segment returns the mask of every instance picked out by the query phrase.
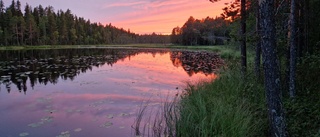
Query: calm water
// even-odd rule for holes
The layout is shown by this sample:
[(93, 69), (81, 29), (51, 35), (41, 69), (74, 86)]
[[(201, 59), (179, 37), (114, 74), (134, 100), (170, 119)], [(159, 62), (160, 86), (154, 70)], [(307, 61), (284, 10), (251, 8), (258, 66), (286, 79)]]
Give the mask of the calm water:
[(71, 49), (67, 50), (36, 50), (14, 51), (0, 51), (0, 73), (1, 77), (0, 84), (0, 137), (15, 137), (20, 136), (43, 137), (67, 136), (82, 137), (117, 137), (133, 136), (133, 130), (131, 126), (134, 122), (137, 112), (141, 105), (148, 100), (150, 100), (149, 104), (156, 106), (160, 105), (167, 96), (173, 96), (181, 92), (186, 82), (195, 82), (201, 79), (211, 80), (216, 77), (213, 73), (222, 63), (215, 54), (181, 51), (134, 49)]

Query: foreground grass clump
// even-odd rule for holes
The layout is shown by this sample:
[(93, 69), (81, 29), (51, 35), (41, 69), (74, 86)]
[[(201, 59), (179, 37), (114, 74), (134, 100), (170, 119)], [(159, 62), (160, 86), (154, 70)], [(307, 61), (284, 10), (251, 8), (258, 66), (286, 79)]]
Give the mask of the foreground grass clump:
[(256, 83), (254, 78), (252, 76), (248, 76), (246, 82), (244, 82), (238, 72), (233, 70), (224, 73), (220, 78), (210, 83), (200, 83), (194, 86), (189, 85), (186, 91), (186, 95), (183, 96), (178, 105), (177, 108), (179, 115), (178, 119), (176, 121), (176, 135), (188, 137), (197, 136), (207, 137), (210, 136), (235, 136), (239, 137), (244, 136), (263, 136), (266, 130), (267, 120), (263, 118), (264, 112), (264, 94), (262, 86)]
[[(162, 109), (156, 113), (157, 116), (153, 118), (148, 118), (146, 123), (153, 125), (149, 131), (145, 130), (141, 133), (139, 132), (139, 136), (167, 136), (190, 137), (216, 137), (214, 136), (231, 137), (266, 136), (267, 126), (267, 119), (265, 105), (265, 99), (262, 85), (250, 74), (246, 77), (246, 81), (243, 80), (237, 69), (231, 69), (229, 67), (227, 72), (223, 72), (214, 82), (200, 82), (195, 85), (188, 85), (181, 96), (170, 102), (164, 103)], [(139, 115), (140, 120), (147, 115), (156, 115), (146, 113), (146, 111), (141, 111)], [(146, 125), (135, 125), (135, 130), (139, 131), (139, 126), (146, 127)]]

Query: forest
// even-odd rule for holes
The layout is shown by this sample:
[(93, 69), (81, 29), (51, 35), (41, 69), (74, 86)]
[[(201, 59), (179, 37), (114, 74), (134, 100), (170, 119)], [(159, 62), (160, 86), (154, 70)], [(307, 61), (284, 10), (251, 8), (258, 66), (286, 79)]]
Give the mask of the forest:
[[(223, 11), (220, 16), (213, 18), (208, 17), (203, 19), (196, 19), (191, 16), (181, 27), (177, 26), (172, 29), (171, 38), (171, 42), (175, 44), (186, 45), (218, 45), (230, 43), (230, 41), (237, 42), (241, 39), (240, 30), (240, 23), (241, 19), (240, 10), (240, 0), (235, 0), (226, 4), (226, 7), (222, 9)], [(299, 45), (300, 53), (307, 50), (309, 51), (318, 50), (320, 35), (317, 30), (319, 30), (320, 26), (319, 24), (320, 20), (318, 17), (320, 12), (315, 5), (319, 4), (319, 2), (315, 0), (305, 0), (295, 3), (298, 9), (295, 14), (297, 17), (297, 25), (298, 29), (297, 42)], [(287, 33), (290, 8), (290, 0), (275, 0), (276, 14), (275, 18), (276, 28), (276, 35), (278, 43), (284, 46), (279, 46), (279, 48), (285, 48), (286, 45), (288, 32)], [(258, 6), (258, 0), (246, 0), (246, 29), (246, 40), (250, 45), (254, 45), (257, 41), (258, 33), (256, 26)], [(210, 0), (214, 2), (219, 0)]]
[[(243, 76), (239, 82), (245, 81), (241, 86), (231, 90), (243, 90), (240, 96), (247, 98), (251, 99), (258, 94), (259, 88), (253, 89), (261, 84), (263, 88), (265, 99), (264, 105), (267, 105), (260, 118), (267, 117), (268, 121), (265, 136), (283, 137), (288, 136), (320, 136), (319, 97), (319, 69), (320, 64), (319, 60), (320, 32), (320, 11), (319, 7), (320, 1), (316, 0), (235, 0), (226, 4), (221, 16), (210, 20), (216, 24), (212, 25), (207, 23), (210, 18), (200, 20), (190, 17), (182, 27), (177, 27), (173, 28), (171, 37), (172, 43), (183, 45), (212, 45), (225, 43), (236, 48), (241, 54), (239, 59), (231, 65), (239, 64), (234, 69)], [(200, 131), (196, 131), (193, 135), (204, 133), (205, 136), (226, 135), (222, 133), (211, 133), (212, 129), (208, 127), (208, 133)], [(188, 105), (193, 106), (194, 101), (186, 106), (186, 116), (191, 117)], [(208, 107), (206, 111), (212, 115), (219, 115)], [(202, 99), (212, 94), (210, 91), (204, 91), (200, 90), (205, 93)], [(214, 82), (226, 81), (231, 78), (227, 75), (225, 79), (221, 79)], [(192, 93), (192, 97), (196, 98), (198, 94)], [(213, 4), (219, 0), (210, 0)], [(205, 104), (210, 102), (210, 98), (208, 102), (199, 102)], [(235, 83), (224, 84), (230, 86)], [(262, 111), (257, 109), (254, 113)], [(209, 104), (211, 108), (215, 104)], [(205, 114), (206, 118), (211, 116)], [(229, 91), (229, 88), (222, 89)], [(204, 122), (206, 125), (211, 123)], [(259, 136), (263, 135), (260, 131)], [(219, 129), (219, 126), (213, 129)], [(218, 95), (216, 99), (220, 99)]]
[(220, 17), (212, 18), (208, 17), (202, 20), (196, 19), (191, 16), (181, 28), (177, 27), (173, 28), (171, 36), (171, 42), (175, 44), (186, 45), (222, 45), (226, 43), (226, 42), (230, 40), (230, 29), (229, 24), (230, 26), (231, 21), (226, 20), (222, 17)]
[(109, 44), (119, 44), (142, 43), (160, 43), (162, 44), (169, 43), (169, 36), (154, 33), (141, 35), (133, 33), (129, 30), (125, 30), (122, 28), (118, 28), (110, 23), (111, 24), (104, 25), (100, 23), (90, 22), (90, 21), (72, 14), (71, 10), (63, 11), (61, 10), (55, 11), (54, 7), (50, 6), (44, 7), (40, 5), (33, 8), (27, 4), (24, 9), (24, 12), (22, 11), (21, 2), (13, 0), (11, 4), (7, 7), (5, 7), (5, 3), (1, 0), (0, 3), (0, 45), (4, 46), (17, 45), (86, 45)]

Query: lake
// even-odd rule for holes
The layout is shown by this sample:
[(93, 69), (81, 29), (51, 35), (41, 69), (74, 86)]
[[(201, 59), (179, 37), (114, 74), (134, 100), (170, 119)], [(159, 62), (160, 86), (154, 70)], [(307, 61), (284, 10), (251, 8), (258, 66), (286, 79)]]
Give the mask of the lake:
[(55, 136), (64, 137), (72, 136), (77, 137), (118, 137), (133, 136), (134, 132), (132, 126), (139, 110), (143, 104), (147, 103), (151, 106), (159, 106), (170, 98), (181, 94), (187, 82), (195, 83), (201, 80), (212, 80), (216, 78), (215, 72), (223, 65), (222, 60), (215, 53), (172, 50), (164, 49), (143, 49), (119, 48), (111, 49), (107, 48), (81, 49), (73, 49), (35, 50), (18, 50), (0, 51), (0, 137), (15, 137), (19, 136), (42, 137)]

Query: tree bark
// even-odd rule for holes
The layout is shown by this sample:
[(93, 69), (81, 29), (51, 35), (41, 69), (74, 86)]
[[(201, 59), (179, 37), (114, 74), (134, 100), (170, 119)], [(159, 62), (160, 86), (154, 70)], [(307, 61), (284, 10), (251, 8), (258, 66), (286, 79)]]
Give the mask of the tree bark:
[(268, 114), (270, 125), (270, 130), (271, 136), (278, 137), (286, 137), (286, 128), (285, 119), (283, 111), (283, 107), (281, 98), (280, 77), (280, 73), (278, 61), (276, 53), (276, 42), (275, 33), (276, 35), (275, 27), (274, 10), (275, 0), (259, 0), (260, 9), (261, 13), (261, 41), (263, 60), (265, 83), (265, 91), (267, 100), (268, 110)]
[(246, 0), (241, 0), (241, 71), (244, 77), (246, 72), (247, 67), (247, 63), (246, 50)]
[(261, 60), (261, 46), (260, 31), (261, 27), (260, 29), (260, 8), (258, 4), (257, 7), (258, 5), (256, 12), (256, 28), (257, 38), (256, 49), (255, 54), (256, 52), (255, 59), (255, 74), (258, 80), (259, 78), (260, 80), (261, 68), (260, 70)]
[(296, 73), (297, 55), (297, 34), (296, 19), (296, 15), (295, 17), (296, 11), (296, 2), (295, 0), (291, 0), (289, 24), (289, 35), (290, 53), (290, 63), (289, 80), (289, 93), (291, 98), (295, 97), (296, 91), (295, 82), (296, 84)]
[(305, 16), (304, 20), (304, 24), (305, 32), (304, 30), (305, 35), (304, 33), (305, 37), (305, 48), (304, 46), (305, 53), (309, 53), (309, 17), (310, 19), (309, 12), (310, 5), (309, 4), (309, 0), (304, 0), (305, 4), (304, 5), (304, 16)]

